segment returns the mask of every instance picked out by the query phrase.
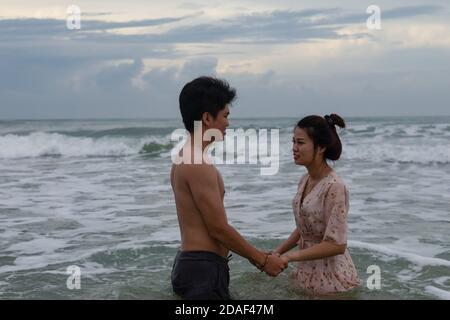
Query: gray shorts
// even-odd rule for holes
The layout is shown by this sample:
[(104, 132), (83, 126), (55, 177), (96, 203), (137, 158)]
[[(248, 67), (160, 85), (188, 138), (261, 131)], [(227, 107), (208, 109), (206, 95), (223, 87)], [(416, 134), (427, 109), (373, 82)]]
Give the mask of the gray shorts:
[(223, 300), (230, 299), (229, 290), (229, 280), (230, 282), (228, 262), (231, 255), (227, 259), (215, 253), (207, 251), (178, 251), (173, 266), (171, 277), (173, 291), (183, 299), (194, 300)]

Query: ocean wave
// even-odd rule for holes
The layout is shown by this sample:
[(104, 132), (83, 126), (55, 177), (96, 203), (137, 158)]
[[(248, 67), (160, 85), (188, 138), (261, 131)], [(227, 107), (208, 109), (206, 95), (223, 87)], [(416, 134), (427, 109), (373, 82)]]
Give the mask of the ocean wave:
[(162, 144), (154, 142), (150, 142), (144, 144), (139, 152), (139, 154), (152, 155), (160, 154), (169, 151), (173, 148), (173, 144), (172, 143)]
[(23, 135), (8, 134), (0, 137), (0, 159), (32, 158), (50, 156), (75, 157), (106, 156), (122, 156), (144, 154), (152, 155), (159, 154), (168, 150), (172, 147), (169, 140), (170, 136), (152, 136), (137, 138), (113, 137), (91, 138), (93, 137), (76, 137), (56, 133), (38, 132), (34, 132), (28, 135)]
[[(40, 131), (24, 135), (18, 134), (12, 134), (0, 135), (0, 159), (7, 159), (52, 156), (66, 156), (71, 157), (96, 156), (157, 155), (165, 157), (170, 155), (170, 151), (177, 141), (170, 141), (172, 129), (162, 128), (139, 128), (130, 128), (90, 131), (86, 131), (68, 134)], [(378, 136), (371, 138), (351, 137), (347, 136), (342, 138), (343, 146), (342, 161), (365, 161), (383, 163), (419, 164), (446, 165), (450, 164), (450, 140), (440, 137), (410, 140), (400, 139), (388, 139)], [(243, 156), (254, 162), (272, 155), (270, 146), (265, 155), (250, 152), (248, 140), (243, 144), (237, 144), (236, 149), (227, 147), (222, 143), (215, 144), (215, 154), (221, 156), (224, 152), (227, 158)], [(291, 158), (292, 150), (291, 135), (284, 134), (280, 135), (280, 162)], [(255, 152), (258, 147), (258, 142), (251, 148)]]
[(427, 292), (443, 300), (450, 300), (450, 292), (433, 286), (426, 286), (425, 289)]
[[(409, 140), (403, 139), (388, 139), (381, 136), (375, 136), (371, 138), (351, 137), (347, 136), (341, 138), (343, 148), (340, 162), (351, 161), (359, 161), (379, 163), (389, 163), (429, 165), (446, 165), (450, 164), (450, 139), (446, 139), (441, 137), (414, 139)], [(292, 155), (292, 145), (291, 141), (292, 137), (289, 135), (282, 135), (280, 138), (280, 151), (281, 155), (280, 159), (291, 159)]]
[(395, 248), (391, 248), (385, 245), (375, 244), (358, 241), (353, 240), (348, 242), (351, 247), (355, 247), (372, 251), (376, 251), (386, 255), (392, 256), (396, 256), (407, 260), (416, 265), (420, 267), (429, 266), (441, 266), (450, 267), (450, 261), (444, 259), (431, 257), (422, 256), (415, 253), (407, 252)]
[(93, 138), (112, 137), (128, 137), (132, 138), (149, 136), (156, 135), (166, 135), (171, 133), (175, 129), (170, 127), (164, 128), (142, 127), (114, 127), (116, 128), (100, 129), (78, 129), (66, 130), (62, 128), (54, 130), (11, 130), (3, 134), (11, 134), (19, 136), (26, 136), (38, 132), (46, 133), (51, 134), (59, 134), (74, 137), (89, 137)]
[(449, 137), (449, 128), (448, 124), (442, 123), (437, 124), (381, 124), (377, 126), (370, 124), (357, 124), (341, 131), (341, 135), (353, 138), (369, 138), (373, 137), (392, 138), (410, 139), (421, 138)]
[(360, 160), (364, 161), (396, 163), (413, 164), (432, 164), (441, 165), (450, 164), (450, 146), (449, 142), (431, 141), (427, 143), (424, 141), (412, 144), (399, 141), (386, 141), (371, 144), (367, 143), (359, 143), (345, 144), (344, 142), (342, 157), (343, 160)]
[(71, 136), (72, 135), (76, 136), (80, 136), (83, 134), (89, 137), (99, 138), (102, 137), (139, 137), (155, 135), (166, 135), (171, 133), (175, 128), (163, 128), (141, 127), (125, 127), (123, 128), (115, 128), (103, 130), (93, 131), (84, 130), (86, 131), (62, 132), (55, 132)]

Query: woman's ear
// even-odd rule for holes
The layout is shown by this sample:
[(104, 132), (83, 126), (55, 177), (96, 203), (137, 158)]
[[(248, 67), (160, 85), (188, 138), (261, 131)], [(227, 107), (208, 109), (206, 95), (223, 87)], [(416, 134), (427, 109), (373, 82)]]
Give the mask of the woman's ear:
[(319, 154), (325, 155), (324, 154), (326, 150), (326, 148), (324, 147), (319, 146), (318, 149)]

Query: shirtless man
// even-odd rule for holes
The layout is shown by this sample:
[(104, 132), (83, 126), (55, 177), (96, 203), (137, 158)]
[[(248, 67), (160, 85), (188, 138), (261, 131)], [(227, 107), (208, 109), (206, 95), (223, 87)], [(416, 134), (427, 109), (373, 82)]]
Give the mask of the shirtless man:
[(223, 202), (225, 190), (221, 175), (213, 165), (203, 162), (195, 165), (193, 153), (197, 152), (202, 160), (203, 152), (211, 142), (202, 140), (202, 146), (196, 146), (192, 138), (196, 133), (201, 135), (194, 126), (194, 121), (201, 121), (201, 132), (211, 129), (218, 129), (223, 136), (228, 125), (229, 105), (235, 98), (235, 90), (224, 81), (215, 78), (201, 77), (185, 85), (179, 97), (181, 112), (184, 124), (190, 135), (182, 151), (184, 155), (188, 154), (188, 161), (180, 164), (173, 164), (171, 172), (171, 183), (175, 198), (181, 237), (181, 249), (177, 254), (174, 262), (171, 279), (174, 292), (185, 299), (230, 299), (229, 290), (229, 272), (227, 256), (230, 250), (246, 258), (254, 265), (271, 276), (275, 276), (286, 268), (287, 264), (276, 255), (268, 254), (258, 250), (245, 240), (228, 222)]

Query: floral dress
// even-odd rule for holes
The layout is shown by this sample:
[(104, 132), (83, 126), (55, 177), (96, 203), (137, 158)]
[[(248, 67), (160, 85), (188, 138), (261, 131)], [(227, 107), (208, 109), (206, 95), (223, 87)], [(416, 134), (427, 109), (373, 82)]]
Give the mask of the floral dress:
[[(298, 191), (293, 201), (293, 210), (297, 227), (300, 234), (300, 239), (297, 244), (301, 250), (312, 246), (326, 240), (342, 245), (347, 243), (347, 218), (349, 207), (349, 194), (345, 185), (335, 172), (331, 171), (327, 176), (317, 183), (308, 195), (301, 201), (302, 197), (309, 175), (307, 174), (302, 177), (299, 183)], [(291, 274), (295, 286), (311, 294), (326, 294), (347, 291), (359, 285), (360, 280), (347, 248), (343, 254), (325, 258), (307, 261), (299, 261), (295, 270)]]

